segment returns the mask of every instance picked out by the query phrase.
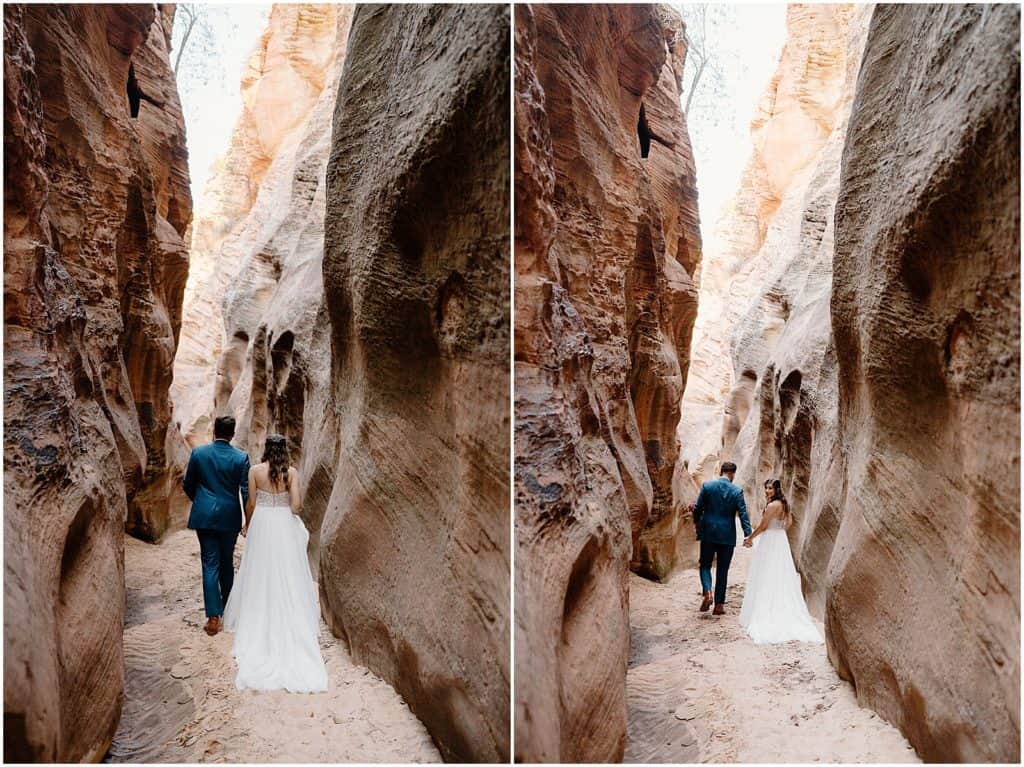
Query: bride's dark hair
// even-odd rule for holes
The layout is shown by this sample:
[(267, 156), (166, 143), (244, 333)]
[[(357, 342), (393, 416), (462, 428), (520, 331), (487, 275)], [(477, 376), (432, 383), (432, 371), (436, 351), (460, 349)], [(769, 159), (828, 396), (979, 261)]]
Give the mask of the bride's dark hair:
[(264, 454), (262, 460), (269, 464), (269, 477), (273, 487), (279, 487), (279, 480), (283, 479), (286, 490), (290, 490), (289, 467), (289, 455), (287, 438), (279, 434), (271, 434), (266, 438)]
[(782, 490), (781, 481), (778, 479), (769, 479), (764, 482), (766, 487), (771, 486), (772, 491), (772, 495), (768, 502), (778, 501), (782, 504), (784, 514), (788, 522), (791, 514), (789, 504)]

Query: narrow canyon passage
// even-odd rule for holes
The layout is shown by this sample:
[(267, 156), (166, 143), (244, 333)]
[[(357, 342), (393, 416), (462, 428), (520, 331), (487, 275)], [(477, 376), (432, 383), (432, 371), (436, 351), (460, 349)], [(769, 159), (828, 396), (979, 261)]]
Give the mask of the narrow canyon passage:
[[(124, 641), (125, 667), (125, 700), (120, 722), (106, 762), (206, 762), (229, 763), (264, 762), (438, 762), (441, 758), (428, 732), (393, 688), (364, 667), (355, 665), (341, 641), (333, 636), (321, 619), (320, 645), (328, 671), (330, 688), (326, 693), (306, 695), (279, 691), (265, 692), (239, 691), (234, 687), (235, 662), (231, 654), (233, 635), (225, 631), (212, 638), (204, 633), (198, 542), (193, 531), (178, 531), (154, 546), (129, 537), (124, 542), (127, 601)], [(236, 570), (244, 547), (243, 537), (236, 551)]]
[(795, 642), (755, 646), (738, 622), (751, 553), (739, 548), (730, 571), (726, 616), (698, 612), (699, 584), (697, 569), (678, 569), (667, 583), (656, 583), (635, 575), (630, 575), (630, 614), (632, 641), (626, 684), (628, 719), (625, 761), (633, 763), (785, 763), (908, 763), (921, 761), (903, 735), (868, 709), (859, 706), (852, 685), (841, 680), (827, 658), (825, 645)]
[[(787, 4), (775, 63), (747, 69), (745, 39), (764, 40), (762, 21), (739, 7), (703, 18), (692, 6), (516, 6), (515, 229), (516, 757), (523, 762), (1018, 762), (1020, 754), (1019, 283), (1019, 8), (1009, 6)], [(755, 584), (772, 598), (781, 639), (802, 634), (801, 596), (827, 643), (755, 645), (738, 624), (751, 552), (736, 548), (726, 616), (700, 614), (693, 504), (728, 461), (737, 470), (708, 497), (721, 525), (702, 525), (704, 540), (724, 546), (739, 487), (754, 527), (760, 522), (765, 485), (784, 498), (792, 519)], [(706, 102), (692, 98), (714, 28), (726, 62), (730, 45), (747, 88), (719, 91)], [(714, 155), (744, 158), (721, 208), (708, 204), (727, 167), (710, 161)], [(735, 142), (717, 127), (749, 109), (749, 136)], [(750, 80), (771, 74), (757, 93)]]

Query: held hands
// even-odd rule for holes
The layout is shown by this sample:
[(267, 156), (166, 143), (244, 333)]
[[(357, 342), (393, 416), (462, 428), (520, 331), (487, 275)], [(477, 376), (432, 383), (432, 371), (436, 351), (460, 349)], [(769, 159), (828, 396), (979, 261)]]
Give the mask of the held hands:
[(246, 538), (248, 525), (244, 525), (241, 529), (240, 533), (244, 539), (245, 536)]
[(752, 536), (749, 536), (745, 537), (743, 542), (743, 546), (747, 548), (751, 548), (752, 546), (752, 542), (753, 538)]
[[(683, 508), (683, 517), (689, 516), (692, 520), (695, 506), (695, 502), (692, 502)], [(699, 532), (695, 530), (695, 540), (699, 541), (700, 539)]]

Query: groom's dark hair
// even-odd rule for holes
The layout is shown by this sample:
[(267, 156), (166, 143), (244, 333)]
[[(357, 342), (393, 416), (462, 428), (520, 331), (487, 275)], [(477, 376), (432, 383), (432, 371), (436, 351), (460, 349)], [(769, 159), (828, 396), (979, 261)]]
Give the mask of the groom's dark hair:
[(724, 462), (721, 467), (720, 475), (731, 474), (735, 474), (737, 470), (736, 464), (732, 462)]
[(214, 426), (214, 438), (231, 440), (235, 432), (236, 422), (233, 416), (220, 416), (215, 419)]

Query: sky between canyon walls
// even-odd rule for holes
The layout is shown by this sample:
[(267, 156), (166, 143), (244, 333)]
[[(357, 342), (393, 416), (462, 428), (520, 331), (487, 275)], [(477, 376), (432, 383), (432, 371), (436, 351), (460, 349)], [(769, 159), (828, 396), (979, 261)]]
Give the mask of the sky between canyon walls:
[[(195, 4), (199, 15), (182, 53), (176, 74), (179, 93), (186, 124), (192, 197), (196, 210), (201, 209), (202, 195), (213, 164), (226, 150), (242, 105), (240, 85), (244, 68), (266, 26), (271, 4)], [(177, 61), (188, 24), (188, 15), (179, 3), (173, 31), (171, 58), (172, 65)]]
[[(698, 4), (676, 4), (694, 37), (703, 33), (711, 62), (692, 101), (687, 120), (696, 161), (703, 237), (707, 243), (723, 206), (735, 191), (743, 168), (751, 153), (749, 125), (757, 104), (775, 69), (785, 40), (785, 4), (707, 4), (706, 25), (697, 29)], [(200, 20), (193, 28), (178, 66), (177, 81), (188, 132), (189, 164), (192, 195), (197, 209), (201, 209), (202, 195), (213, 164), (226, 149), (241, 107), (240, 81), (246, 63), (266, 25), (271, 4), (200, 4)], [(176, 61), (189, 18), (179, 7), (173, 32), (172, 63)], [(697, 62), (697, 55), (687, 57), (682, 100), (686, 103)]]
[(786, 4), (702, 4), (680, 3), (674, 5), (687, 23), (692, 53), (688, 53), (684, 72), (682, 102), (685, 107), (699, 58), (694, 48), (701, 46), (701, 36), (709, 60), (687, 114), (687, 122), (696, 164), (702, 236), (707, 245), (724, 205), (736, 191), (742, 170), (752, 152), (749, 127), (757, 105), (775, 70), (785, 41)]

